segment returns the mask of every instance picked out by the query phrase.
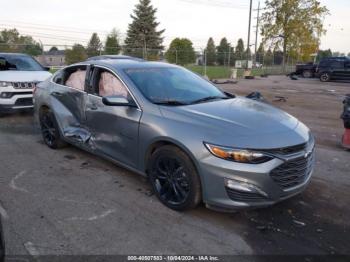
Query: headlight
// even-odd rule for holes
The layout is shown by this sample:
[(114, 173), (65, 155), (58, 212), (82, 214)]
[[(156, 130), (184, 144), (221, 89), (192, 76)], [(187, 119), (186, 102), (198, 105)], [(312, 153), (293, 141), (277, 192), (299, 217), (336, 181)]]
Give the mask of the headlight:
[(1, 81), (0, 82), (0, 87), (4, 87), (11, 86), (11, 82)]
[(223, 159), (241, 163), (258, 164), (266, 162), (272, 159), (273, 159), (273, 157), (261, 152), (256, 152), (248, 150), (238, 149), (213, 145), (212, 144), (204, 143), (208, 150), (215, 156)]

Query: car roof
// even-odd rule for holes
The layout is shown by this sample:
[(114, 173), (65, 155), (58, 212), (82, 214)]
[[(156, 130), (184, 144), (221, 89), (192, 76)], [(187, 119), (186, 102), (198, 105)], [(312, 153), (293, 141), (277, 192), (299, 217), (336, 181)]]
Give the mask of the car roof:
[(0, 57), (4, 57), (15, 56), (30, 56), (30, 55), (22, 53), (0, 53)]
[(123, 55), (99, 55), (101, 56), (96, 56), (90, 57), (86, 60), (89, 61), (94, 60), (98, 60), (115, 59), (126, 59), (138, 61), (145, 61), (145, 60), (140, 58), (134, 57)]
[(321, 59), (321, 61), (324, 60), (324, 61), (331, 60), (350, 60), (350, 57), (344, 56), (342, 57), (328, 57)]
[(85, 62), (89, 63), (89, 64), (93, 62), (93, 64), (107, 67), (112, 68), (118, 70), (120, 70), (136, 68), (177, 68), (178, 66), (171, 64), (163, 62), (146, 61), (142, 59), (137, 60), (135, 59), (99, 59), (97, 60), (90, 60)]

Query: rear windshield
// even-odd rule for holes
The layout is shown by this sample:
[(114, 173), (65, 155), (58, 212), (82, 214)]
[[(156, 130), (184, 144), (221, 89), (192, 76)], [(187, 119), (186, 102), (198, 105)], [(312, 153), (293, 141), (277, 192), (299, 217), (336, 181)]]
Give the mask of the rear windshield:
[(0, 57), (0, 71), (14, 70), (17, 71), (41, 71), (45, 70), (43, 68), (36, 60), (29, 56), (21, 55), (15, 55), (11, 56), (9, 55), (5, 57)]

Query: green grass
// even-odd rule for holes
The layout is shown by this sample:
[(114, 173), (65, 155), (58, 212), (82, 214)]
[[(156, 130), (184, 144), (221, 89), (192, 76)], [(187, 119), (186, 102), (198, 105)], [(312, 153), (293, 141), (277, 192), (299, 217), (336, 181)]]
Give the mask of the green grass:
[[(207, 66), (206, 72), (209, 79), (219, 79), (230, 78), (231, 74), (231, 68), (223, 66)], [(286, 68), (286, 72), (283, 72), (282, 67), (283, 66), (272, 66), (268, 67), (260, 68), (255, 68), (251, 70), (251, 75), (255, 76), (259, 76), (262, 74), (278, 75), (285, 74), (294, 70), (294, 66), (293, 66)], [(186, 68), (190, 70), (199, 74), (204, 75), (205, 71), (204, 66), (194, 65), (187, 65)], [(237, 76), (239, 78), (243, 77), (244, 71), (244, 69), (238, 69)]]
[[(218, 66), (207, 66), (207, 75), (210, 79), (214, 79), (227, 78), (231, 75), (231, 71), (228, 67)], [(190, 65), (184, 67), (194, 72), (199, 74), (204, 75), (204, 66)]]

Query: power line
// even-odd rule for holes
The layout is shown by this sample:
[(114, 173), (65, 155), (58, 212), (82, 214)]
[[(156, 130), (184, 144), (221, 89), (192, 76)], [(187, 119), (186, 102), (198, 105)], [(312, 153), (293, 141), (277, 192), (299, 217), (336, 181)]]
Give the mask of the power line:
[[(0, 22), (15, 24), (22, 24), (26, 25), (39, 26), (42, 28), (53, 29), (67, 29), (73, 31), (71, 32), (76, 32), (80, 33), (85, 31), (86, 32), (92, 32), (109, 33), (109, 31), (97, 29), (91, 29), (93, 28), (87, 29), (85, 29), (73, 27), (68, 27), (60, 26), (49, 24), (44, 24), (46, 25), (41, 24), (28, 22), (24, 21), (10, 20), (1, 20), (0, 18)], [(66, 31), (68, 30), (64, 30)]]
[(248, 5), (239, 5), (233, 4), (233, 3), (228, 1), (210, 0), (177, 0), (179, 1), (186, 2), (191, 4), (195, 4), (207, 6), (213, 6), (229, 8), (242, 9), (247, 9), (248, 7)]
[[(23, 25), (17, 25), (4, 23), (0, 23), (0, 26), (9, 27), (22, 28), (26, 28), (38, 30), (44, 30), (67, 33), (76, 33), (88, 35), (91, 35), (91, 32), (86, 32), (76, 31), (68, 30), (56, 29), (44, 27), (39, 26)], [(98, 32), (102, 35), (108, 35), (108, 33), (104, 33)]]
[[(67, 39), (75, 41), (87, 41), (88, 39), (79, 38), (75, 37), (67, 36), (68, 35), (63, 36), (62, 33), (76, 33), (87, 35), (91, 35), (92, 33), (69, 30), (56, 29), (52, 27), (51, 28), (47, 28), (44, 26), (32, 26), (26, 25), (8, 24), (8, 20), (7, 23), (1, 23), (0, 26), (3, 29), (10, 29), (17, 28), (18, 30), (27, 34), (36, 34), (36, 36), (40, 37), (41, 35), (46, 37), (47, 39), (47, 36), (54, 37), (64, 38), (63, 40)], [(192, 37), (191, 35), (190, 39), (195, 42), (200, 42), (205, 41), (209, 38), (205, 37)], [(163, 36), (167, 39), (171, 39), (179, 36), (171, 35), (167, 35)], [(100, 34), (100, 32), (96, 32), (101, 36), (101, 35), (105, 37), (109, 34), (106, 33)], [(45, 32), (47, 32), (53, 33), (57, 32), (61, 33), (60, 35), (56, 34), (49, 34)], [(124, 37), (127, 35), (124, 33), (119, 33), (119, 35)], [(37, 32), (37, 30), (42, 31), (46, 31), (44, 32)], [(27, 23), (30, 24), (32, 23)], [(233, 39), (236, 40), (238, 39)]]
[[(40, 33), (23, 30), (20, 30), (22, 34), (25, 34), (36, 37), (40, 37), (44, 38), (60, 40), (77, 41), (82, 41), (86, 42), (90, 40), (89, 39), (77, 38), (70, 37), (59, 35), (50, 34), (44, 33)], [(2, 28), (0, 24), (0, 29), (8, 29), (4, 27), (3, 26)]]

